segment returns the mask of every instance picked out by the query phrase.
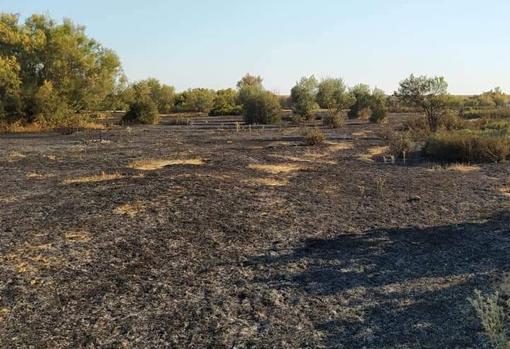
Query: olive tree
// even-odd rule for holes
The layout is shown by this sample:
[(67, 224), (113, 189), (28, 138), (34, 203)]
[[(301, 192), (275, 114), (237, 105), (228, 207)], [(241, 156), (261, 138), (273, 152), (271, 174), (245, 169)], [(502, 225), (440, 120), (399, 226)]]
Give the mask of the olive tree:
[(406, 104), (419, 108), (425, 113), (431, 131), (435, 132), (438, 128), (441, 120), (447, 111), (450, 103), (450, 96), (447, 91), (448, 85), (444, 77), (432, 77), (422, 76), (416, 77), (412, 75), (401, 82), (398, 91), (394, 94)]
[(313, 118), (313, 114), (319, 107), (316, 101), (316, 98), (318, 90), (318, 81), (313, 75), (309, 77), (304, 77), (291, 89), (291, 93), (292, 109), (294, 113), (305, 118), (309, 119)]
[(360, 118), (365, 119), (369, 117), (371, 113), (371, 109), (372, 97), (370, 86), (363, 84), (359, 84), (355, 86), (350, 91), (354, 101), (348, 113), (348, 117), (351, 119)]
[(246, 74), (241, 80), (237, 82), (238, 95), (237, 99), (239, 104), (245, 105), (248, 100), (252, 94), (260, 92), (264, 89), (262, 84), (263, 80), (261, 76), (257, 76), (249, 74)]
[(349, 92), (347, 87), (344, 83), (342, 79), (328, 78), (321, 81), (318, 86), (317, 101), (320, 107), (328, 110), (328, 111), (331, 116), (335, 116), (340, 115), (343, 110), (350, 107), (353, 102), (353, 98)]

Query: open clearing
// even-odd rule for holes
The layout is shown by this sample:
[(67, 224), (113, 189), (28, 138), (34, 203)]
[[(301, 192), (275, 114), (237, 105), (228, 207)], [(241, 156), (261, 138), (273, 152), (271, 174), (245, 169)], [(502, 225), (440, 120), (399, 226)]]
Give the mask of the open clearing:
[(509, 164), (447, 167), (423, 162), (401, 165), (386, 164), (379, 159), (385, 145), (376, 135), (378, 126), (354, 122), (338, 130), (328, 130), (329, 142), (315, 147), (300, 146), (299, 129), (271, 127), (236, 132), (226, 125), (236, 118), (210, 118), (207, 124), (182, 126), (161, 125), (86, 131), (73, 134), (0, 135), (0, 347), (71, 348), (85, 347), (280, 348), (486, 348), (479, 322), (467, 300), (476, 289), (487, 290), (510, 265)]

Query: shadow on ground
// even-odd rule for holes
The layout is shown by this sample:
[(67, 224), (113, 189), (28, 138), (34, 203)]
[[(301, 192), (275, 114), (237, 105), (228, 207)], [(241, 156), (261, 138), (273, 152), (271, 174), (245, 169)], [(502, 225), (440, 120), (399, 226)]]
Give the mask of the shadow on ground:
[[(291, 289), (310, 297), (316, 297), (330, 304), (335, 299), (346, 311), (326, 320), (318, 316), (314, 326), (324, 333), (326, 347), (352, 348), (478, 348), (483, 345), (479, 324), (474, 317), (467, 300), (474, 290), (490, 288), (495, 278), (510, 267), (510, 212), (501, 212), (484, 222), (432, 227), (424, 229), (409, 228), (402, 229), (373, 230), (357, 235), (334, 232), (335, 237), (322, 239), (307, 239), (300, 248), (276, 257), (264, 256), (255, 258), (252, 263), (265, 265), (271, 272), (271, 277), (256, 280), (266, 285), (283, 291)], [(306, 266), (296, 273), (293, 268), (297, 265)], [(354, 312), (359, 316), (350, 316)]]

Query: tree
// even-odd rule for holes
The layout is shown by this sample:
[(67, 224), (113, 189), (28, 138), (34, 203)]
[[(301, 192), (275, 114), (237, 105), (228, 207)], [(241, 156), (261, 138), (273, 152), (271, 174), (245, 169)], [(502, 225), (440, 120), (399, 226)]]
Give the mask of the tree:
[(259, 124), (269, 124), (274, 123), (279, 120), (281, 107), (277, 96), (271, 92), (260, 89), (250, 94), (244, 102), (243, 109), (244, 120), (248, 124), (258, 123)]
[(378, 88), (374, 88), (371, 95), (371, 101), (370, 106), (371, 110), (371, 114), (368, 120), (373, 123), (379, 123), (385, 120), (387, 116), (387, 108), (386, 104), (387, 98), (384, 92)]
[(238, 96), (237, 92), (233, 89), (216, 90), (216, 94), (214, 99), (214, 103), (213, 107), (209, 113), (209, 115), (213, 116), (226, 115), (238, 115), (242, 114), (242, 106), (238, 104)]
[(352, 119), (357, 118), (367, 118), (371, 115), (371, 110), (372, 98), (370, 86), (363, 84), (358, 84), (351, 89), (351, 93), (353, 97), (354, 102), (350, 109), (348, 113), (348, 117)]
[(433, 132), (437, 131), (442, 117), (448, 109), (450, 97), (447, 91), (448, 85), (446, 81), (443, 77), (430, 77), (422, 76), (416, 77), (413, 75), (402, 81), (398, 90), (395, 94), (406, 104), (420, 108), (426, 115), (429, 127)]
[[(14, 74), (11, 80), (20, 82), (17, 93), (19, 97), (19, 106), (10, 110), (14, 118), (26, 118), (30, 121), (35, 120), (36, 103), (40, 103), (43, 95), (53, 96), (57, 95), (72, 113), (83, 111), (97, 110), (109, 94), (113, 91), (117, 77), (121, 73), (119, 59), (113, 51), (105, 48), (96, 41), (88, 37), (85, 33), (85, 27), (74, 25), (70, 20), (66, 20), (60, 25), (45, 15), (34, 15), (26, 19), (24, 23), (20, 24), (18, 15), (0, 13), (0, 58), (2, 67), (9, 66), (10, 74)], [(11, 108), (13, 95), (3, 91), (0, 96), (3, 108)], [(51, 84), (51, 95), (47, 93)], [(47, 92), (39, 93), (41, 88)], [(3, 70), (0, 74), (6, 75)]]
[(141, 95), (134, 101), (130, 103), (127, 113), (123, 116), (122, 121), (124, 123), (155, 124), (159, 122), (159, 115), (157, 107), (153, 100), (147, 95)]
[(0, 57), (0, 121), (5, 119), (9, 116), (18, 112), (20, 105), (20, 91), (21, 81), (19, 75), (20, 67), (15, 58), (13, 57)]
[(349, 93), (347, 88), (342, 79), (327, 78), (322, 80), (318, 86), (317, 101), (320, 107), (324, 109), (327, 109), (331, 117), (340, 115), (343, 110), (350, 107), (353, 102), (353, 97)]
[(245, 105), (248, 100), (252, 94), (258, 93), (264, 89), (262, 84), (263, 80), (262, 77), (246, 74), (241, 80), (237, 82), (238, 96), (237, 98), (240, 105)]
[(210, 89), (202, 88), (196, 88), (192, 89), (189, 89), (179, 94), (176, 98), (175, 106), (178, 111), (187, 112), (208, 112), (214, 106), (215, 91)]
[(316, 101), (316, 97), (318, 88), (318, 81), (313, 75), (309, 77), (304, 77), (291, 89), (292, 109), (294, 113), (303, 117), (310, 119), (313, 117), (313, 113), (318, 109), (318, 105)]

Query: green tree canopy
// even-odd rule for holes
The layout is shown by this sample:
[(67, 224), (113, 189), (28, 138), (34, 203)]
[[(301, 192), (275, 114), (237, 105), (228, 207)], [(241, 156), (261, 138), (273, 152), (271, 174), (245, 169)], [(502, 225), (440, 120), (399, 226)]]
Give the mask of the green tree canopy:
[[(107, 96), (114, 90), (117, 79), (121, 75), (120, 63), (117, 55), (86, 35), (84, 27), (73, 24), (69, 19), (60, 24), (44, 15), (33, 15), (20, 24), (18, 15), (0, 13), (0, 81), (8, 75), (13, 83), (7, 88), (4, 83), (0, 89), (0, 103), (9, 114), (19, 118), (25, 117), (31, 119), (36, 117), (36, 111), (42, 109), (35, 104), (41, 102), (41, 97), (51, 91), (51, 95), (67, 106), (71, 112), (98, 109)], [(40, 88), (45, 90), (38, 94)]]
[(303, 77), (291, 90), (292, 109), (295, 114), (302, 116), (309, 119), (313, 117), (313, 112), (318, 109), (318, 105), (316, 101), (316, 98), (318, 90), (318, 81), (313, 75), (309, 77)]
[(448, 93), (448, 85), (446, 81), (443, 77), (430, 77), (422, 76), (416, 77), (412, 75), (401, 82), (399, 89), (395, 94), (406, 104), (422, 109), (426, 115), (430, 129), (435, 132), (439, 126), (441, 118), (448, 109), (450, 102), (450, 96)]

